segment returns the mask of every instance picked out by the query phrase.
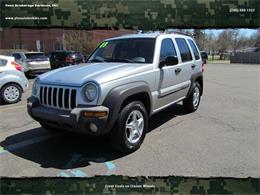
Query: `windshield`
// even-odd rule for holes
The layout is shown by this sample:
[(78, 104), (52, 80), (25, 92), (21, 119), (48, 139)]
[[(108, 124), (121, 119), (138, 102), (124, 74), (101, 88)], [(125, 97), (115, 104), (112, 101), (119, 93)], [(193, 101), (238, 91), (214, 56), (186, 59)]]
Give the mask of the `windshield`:
[(130, 39), (120, 39), (102, 42), (99, 46), (90, 57), (88, 61), (89, 62), (115, 62), (136, 63), (152, 63), (153, 61), (154, 48), (155, 44), (155, 39), (153, 38), (132, 38)]

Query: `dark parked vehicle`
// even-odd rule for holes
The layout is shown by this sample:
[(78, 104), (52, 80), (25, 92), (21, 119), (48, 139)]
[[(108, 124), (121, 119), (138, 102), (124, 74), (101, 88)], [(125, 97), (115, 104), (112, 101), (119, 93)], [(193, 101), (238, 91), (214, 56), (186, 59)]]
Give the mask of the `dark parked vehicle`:
[(83, 54), (81, 52), (67, 51), (57, 51), (55, 52), (49, 53), (50, 62), (51, 64), (51, 68), (54, 69), (67, 66), (72, 65), (83, 63), (85, 62), (85, 58)]
[(207, 52), (203, 51), (201, 51), (201, 57), (204, 64), (206, 64), (207, 59), (208, 61), (208, 56)]

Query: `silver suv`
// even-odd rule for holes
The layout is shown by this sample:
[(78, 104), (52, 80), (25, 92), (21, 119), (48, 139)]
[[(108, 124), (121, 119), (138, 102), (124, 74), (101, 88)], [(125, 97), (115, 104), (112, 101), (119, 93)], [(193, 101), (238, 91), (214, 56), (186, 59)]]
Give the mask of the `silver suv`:
[(24, 72), (26, 76), (32, 76), (37, 74), (46, 72), (52, 69), (51, 68), (51, 67), (49, 59), (43, 52), (16, 52), (18, 53), (13, 53), (12, 55), (18, 63), (22, 65), (24, 69)]
[(191, 37), (177, 33), (147, 33), (143, 34), (138, 34), (126, 35), (106, 40), (99, 45), (90, 56), (86, 64), (62, 68), (43, 74), (36, 79), (33, 86), (32, 95), (28, 100), (28, 113), (45, 128), (54, 130), (55, 129), (69, 130), (82, 133), (94, 135), (100, 135), (109, 134), (111, 142), (118, 150), (128, 153), (137, 150), (143, 141), (148, 128), (149, 118), (155, 113), (175, 103), (182, 101), (185, 109), (190, 112), (197, 110), (203, 90), (202, 60), (197, 46)]

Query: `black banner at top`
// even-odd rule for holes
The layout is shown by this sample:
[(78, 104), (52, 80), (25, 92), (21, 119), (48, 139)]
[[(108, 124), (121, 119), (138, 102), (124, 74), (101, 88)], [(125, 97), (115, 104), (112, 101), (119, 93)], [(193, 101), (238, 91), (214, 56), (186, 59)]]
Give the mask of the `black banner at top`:
[(232, 28), (236, 27), (257, 28), (260, 26), (260, 16), (259, 14), (260, 0), (49, 0), (45, 1), (27, 0), (1, 0), (1, 27), (74, 27), (86, 29), (99, 28), (126, 28), (141, 29), (145, 30), (174, 27), (183, 28)]

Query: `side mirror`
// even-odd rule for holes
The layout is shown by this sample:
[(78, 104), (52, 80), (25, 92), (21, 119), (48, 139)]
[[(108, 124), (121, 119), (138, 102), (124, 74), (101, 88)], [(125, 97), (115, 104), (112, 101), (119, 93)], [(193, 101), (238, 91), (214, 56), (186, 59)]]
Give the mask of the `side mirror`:
[(178, 63), (178, 57), (176, 56), (168, 56), (165, 61), (165, 65), (168, 66), (173, 65), (177, 65)]
[(167, 56), (169, 57), (165, 57), (167, 58), (159, 63), (159, 68), (163, 68), (161, 67), (166, 66), (177, 65), (178, 63), (178, 57), (176, 56)]

